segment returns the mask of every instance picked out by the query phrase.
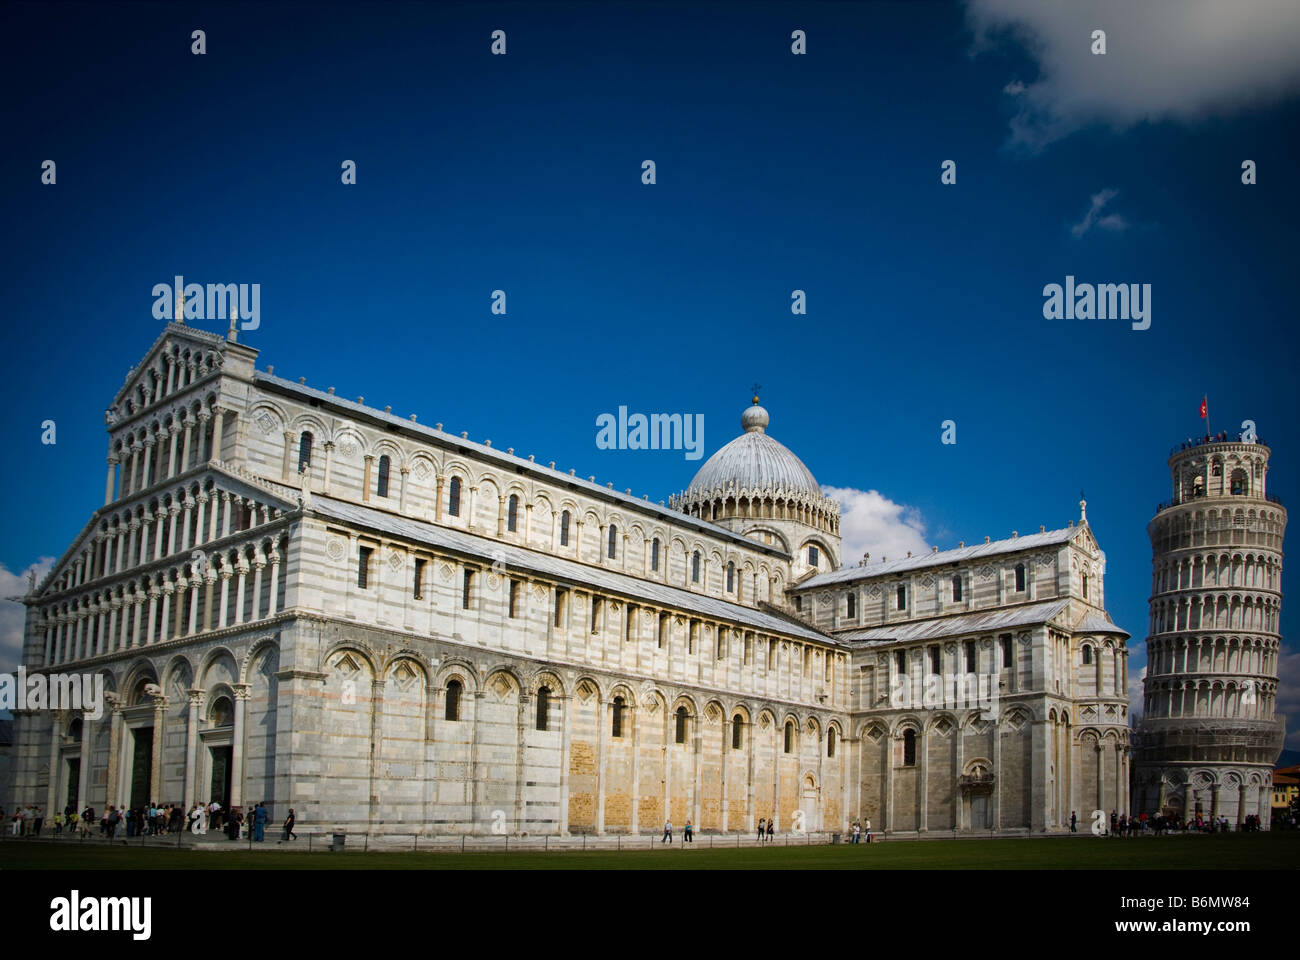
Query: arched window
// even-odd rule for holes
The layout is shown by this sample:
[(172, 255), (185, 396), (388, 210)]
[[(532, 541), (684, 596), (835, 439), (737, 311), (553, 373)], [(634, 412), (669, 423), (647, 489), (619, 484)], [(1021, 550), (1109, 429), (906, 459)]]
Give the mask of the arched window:
[(1082, 595), (1086, 600), (1089, 596), (1089, 577), (1087, 573), (1082, 574)]
[(301, 435), (300, 440), (298, 461), (298, 472), (303, 473), (310, 469), (313, 439), (312, 433), (308, 431), (304, 431)]
[(903, 766), (915, 766), (916, 758), (916, 736), (915, 731), (909, 728), (904, 732), (903, 739)]
[(1238, 468), (1232, 472), (1230, 479), (1230, 491), (1232, 495), (1246, 495), (1248, 492), (1248, 481), (1246, 472), (1242, 469)]
[(391, 460), (389, 456), (384, 455), (379, 458), (377, 489), (377, 496), (386, 498), (389, 494), (389, 481)]
[(473, 572), (467, 568), (463, 574), (462, 597), (462, 609), (470, 609), (472, 592)]
[(837, 733), (833, 727), (828, 730), (827, 739), (827, 758), (834, 758), (836, 749)]
[(1082, 663), (1089, 666), (1092, 662), (1092, 649), (1090, 645), (1085, 644), (1082, 648)]
[(847, 596), (847, 616), (851, 619), (856, 618), (856, 595), (850, 592)]
[(691, 577), (692, 582), (698, 583), (700, 576), (700, 555), (699, 551), (695, 551), (692, 556)]
[(543, 686), (538, 689), (537, 698), (536, 729), (540, 731), (544, 731), (548, 730), (548, 720), (550, 688)]
[(449, 488), (448, 514), (451, 516), (459, 516), (461, 491), (461, 481), (459, 477), (453, 476), (450, 481)]
[(624, 697), (617, 696), (613, 699), (612, 708), (612, 721), (611, 736), (614, 738), (622, 738), (622, 714), (625, 707)]
[(517, 532), (518, 496), (513, 494), (508, 498), (506, 525), (508, 532)]
[(230, 698), (223, 696), (217, 698), (212, 705), (209, 716), (212, 725), (216, 727), (229, 726), (233, 724), (234, 709)]
[(659, 560), (660, 542), (658, 538), (652, 540), (651, 553), (651, 562), (650, 567), (652, 571), (658, 571), (659, 567)]
[(449, 721), (459, 721), (462, 686), (461, 681), (453, 679), (448, 682), (446, 689), (446, 696), (445, 719)]
[(570, 513), (567, 509), (562, 514), (560, 528), (560, 546), (567, 546), (569, 541)]
[(896, 590), (896, 610), (906, 610), (906, 587), (903, 585), (899, 585)]
[(952, 577), (951, 586), (951, 595), (953, 603), (962, 601), (962, 581), (960, 575), (956, 575)]
[(77, 717), (69, 724), (67, 736), (75, 741), (80, 741), (82, 736), (84, 726), (82, 717)]
[(1023, 564), (1017, 564), (1015, 568), (1015, 591), (1020, 592), (1025, 591), (1025, 568)]
[(784, 753), (788, 754), (792, 752), (794, 733), (794, 726), (792, 721), (787, 721), (784, 728)]
[(685, 744), (687, 711), (685, 707), (681, 705), (676, 712), (676, 719), (675, 742), (681, 744)]
[(814, 567), (818, 566), (819, 560), (819, 551), (817, 547), (810, 545), (808, 548), (808, 564)]
[(734, 592), (734, 562), (728, 562), (726, 574), (726, 592)]
[(743, 723), (741, 715), (737, 714), (732, 721), (732, 732), (731, 743), (732, 749), (738, 750), (742, 749), (742, 725)]
[(966, 640), (964, 644), (965, 662), (965, 672), (970, 673), (978, 672), (977, 667), (977, 649), (975, 640)]
[(616, 525), (612, 524), (609, 526), (608, 539), (608, 557), (611, 559), (616, 559), (617, 553), (617, 543), (618, 529)]

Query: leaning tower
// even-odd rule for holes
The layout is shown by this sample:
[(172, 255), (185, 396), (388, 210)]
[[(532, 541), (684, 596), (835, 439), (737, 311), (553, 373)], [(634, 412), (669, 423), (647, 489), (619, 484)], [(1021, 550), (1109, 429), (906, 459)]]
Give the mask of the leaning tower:
[(1236, 830), (1251, 813), (1259, 816), (1264, 829), (1269, 827), (1272, 767), (1281, 751), (1285, 719), (1275, 716), (1278, 671), (1282, 554), (1286, 510), (1265, 491), (1270, 449), (1264, 443), (1210, 438), (1180, 445), (1169, 457), (1174, 499), (1161, 505), (1147, 528), (1154, 556), (1143, 714), (1136, 735), (1132, 813), (1225, 816)]

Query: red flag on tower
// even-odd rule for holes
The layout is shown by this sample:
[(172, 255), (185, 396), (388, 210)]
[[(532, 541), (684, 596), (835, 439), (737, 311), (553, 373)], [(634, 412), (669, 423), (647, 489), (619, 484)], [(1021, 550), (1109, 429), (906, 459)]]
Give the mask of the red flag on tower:
[(1199, 409), (1199, 414), (1201, 418), (1206, 419), (1208, 418), (1208, 394), (1203, 399)]

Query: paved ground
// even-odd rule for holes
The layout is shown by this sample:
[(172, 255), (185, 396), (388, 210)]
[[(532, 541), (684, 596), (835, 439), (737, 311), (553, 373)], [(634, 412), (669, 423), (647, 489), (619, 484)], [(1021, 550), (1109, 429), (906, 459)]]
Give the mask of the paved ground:
[(1052, 838), (891, 841), (866, 845), (790, 843), (758, 844), (743, 837), (738, 848), (734, 837), (701, 837), (696, 845), (661, 845), (655, 837), (589, 838), (584, 853), (581, 838), (571, 838), (558, 850), (556, 838), (523, 841), (507, 837), (467, 840), (463, 855), (458, 841), (420, 839), (418, 853), (410, 836), (403, 847), (393, 838), (381, 844), (348, 841), (343, 853), (330, 852), (324, 837), (303, 838), (291, 844), (206, 841), (178, 849), (165, 838), (109, 844), (98, 840), (0, 841), (0, 867), (11, 869), (215, 869), (277, 868), (294, 869), (653, 869), (802, 869), (1293, 869), (1300, 860), (1300, 831), (1272, 834), (1186, 835), (1126, 839), (1083, 836)]

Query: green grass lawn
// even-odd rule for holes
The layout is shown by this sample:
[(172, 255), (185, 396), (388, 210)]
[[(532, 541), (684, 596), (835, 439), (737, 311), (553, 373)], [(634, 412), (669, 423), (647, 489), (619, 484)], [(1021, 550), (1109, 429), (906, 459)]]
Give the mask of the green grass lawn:
[(191, 869), (195, 870), (294, 869), (384, 869), (494, 870), (505, 869), (1235, 869), (1295, 869), (1300, 862), (1300, 831), (1274, 833), (1122, 839), (1093, 837), (984, 840), (942, 840), (850, 845), (773, 847), (753, 849), (657, 849), (653, 851), (415, 853), (389, 852), (201, 851), (7, 841), (0, 844), (0, 869)]

